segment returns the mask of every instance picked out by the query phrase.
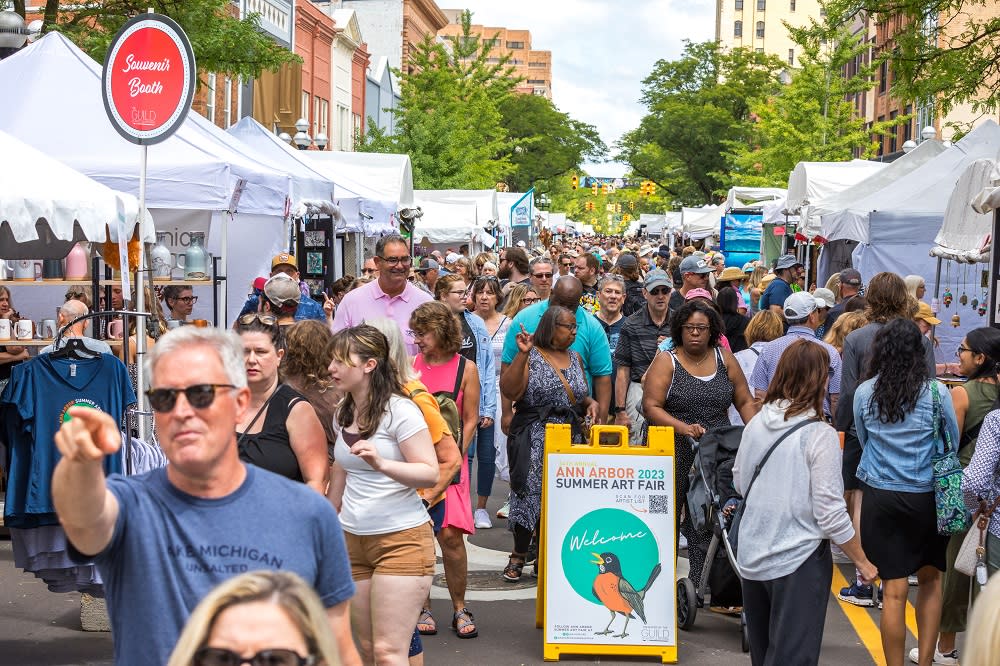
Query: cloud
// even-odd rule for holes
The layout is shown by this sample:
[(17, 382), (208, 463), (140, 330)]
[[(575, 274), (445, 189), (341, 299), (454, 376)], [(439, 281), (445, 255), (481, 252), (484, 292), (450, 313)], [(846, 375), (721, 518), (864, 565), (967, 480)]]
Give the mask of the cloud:
[[(553, 62), (553, 101), (558, 108), (578, 120), (595, 126), (609, 148), (626, 132), (637, 126), (645, 111), (640, 101), (642, 80), (649, 74), (658, 60), (679, 57), (685, 39), (696, 42), (714, 38), (715, 3), (704, 0), (632, 0), (626, 3), (612, 3), (596, 0), (507, 0), (502, 3), (484, 0), (467, 0), (450, 4), (439, 1), (441, 8), (465, 7), (472, 11), (474, 24), (531, 31), (533, 49), (551, 51)], [(624, 164), (588, 165), (588, 171), (598, 175), (621, 175), (625, 169)]]

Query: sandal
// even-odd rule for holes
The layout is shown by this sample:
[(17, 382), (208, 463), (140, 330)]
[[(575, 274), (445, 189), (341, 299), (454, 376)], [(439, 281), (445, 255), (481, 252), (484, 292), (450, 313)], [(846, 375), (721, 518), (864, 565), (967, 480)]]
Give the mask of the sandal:
[(421, 611), (417, 624), (417, 629), (420, 635), (436, 635), (438, 632), (435, 621), (430, 610), (424, 607)]
[(507, 565), (503, 571), (503, 578), (510, 582), (518, 582), (522, 575), (522, 571), (525, 564), (525, 558), (511, 555)]
[[(467, 608), (462, 608), (461, 610), (454, 613), (452, 627), (459, 639), (470, 639), (478, 636), (478, 632), (473, 615)], [(471, 626), (472, 631), (462, 631)]]

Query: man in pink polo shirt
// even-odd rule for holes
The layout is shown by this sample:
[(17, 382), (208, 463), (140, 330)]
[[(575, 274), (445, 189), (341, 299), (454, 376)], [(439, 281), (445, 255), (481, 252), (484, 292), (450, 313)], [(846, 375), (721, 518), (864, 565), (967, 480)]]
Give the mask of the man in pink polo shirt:
[(378, 268), (378, 279), (347, 293), (337, 308), (332, 327), (333, 332), (359, 325), (369, 319), (386, 317), (396, 322), (402, 331), (409, 354), (413, 356), (417, 351), (409, 325), (410, 314), (421, 304), (433, 300), (431, 296), (408, 282), (412, 259), (407, 241), (395, 233), (380, 238), (376, 245), (375, 261)]

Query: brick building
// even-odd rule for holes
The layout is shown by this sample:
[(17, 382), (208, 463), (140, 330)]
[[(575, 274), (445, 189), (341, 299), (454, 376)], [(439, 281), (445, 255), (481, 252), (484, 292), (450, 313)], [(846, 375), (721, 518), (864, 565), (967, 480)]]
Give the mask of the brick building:
[(819, 0), (716, 0), (716, 41), (728, 49), (741, 48), (751, 48), (758, 52), (776, 56), (793, 68), (797, 65), (801, 48), (793, 42), (784, 23), (797, 27), (807, 26), (811, 19), (820, 20), (821, 9)]
[[(333, 19), (307, 0), (295, 0), (295, 53), (303, 59), (301, 82), (301, 116), (310, 123), (309, 135), (314, 139), (321, 133), (329, 138), (331, 131), (331, 101), (333, 97), (332, 69), (333, 45), (337, 32)], [(294, 136), (295, 131), (294, 126), (280, 128)]]
[[(540, 95), (552, 100), (552, 51), (532, 49), (531, 31), (521, 29), (517, 30), (500, 27), (490, 27), (479, 25), (472, 25), (469, 32), (483, 40), (492, 40), (489, 56), (489, 62), (497, 62), (505, 56), (510, 55), (509, 64), (514, 67), (516, 76), (522, 79), (517, 89), (518, 93)], [(437, 32), (440, 37), (457, 37), (462, 35), (461, 17), (464, 10), (458, 9), (447, 9), (442, 10), (449, 20), (449, 24)]]

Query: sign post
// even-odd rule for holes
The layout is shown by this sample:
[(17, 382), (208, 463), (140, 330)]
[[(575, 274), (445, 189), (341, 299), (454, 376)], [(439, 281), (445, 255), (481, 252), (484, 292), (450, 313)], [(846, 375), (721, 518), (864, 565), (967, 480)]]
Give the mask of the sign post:
[[(106, 54), (102, 76), (102, 90), (104, 105), (111, 124), (124, 139), (141, 146), (139, 189), (139, 243), (145, 238), (147, 155), (148, 146), (166, 140), (180, 127), (190, 109), (196, 78), (196, 63), (190, 42), (181, 27), (168, 17), (150, 12), (134, 17), (123, 26), (113, 40)], [(140, 438), (149, 440), (151, 428), (144, 390), (143, 372), (138, 372), (136, 384), (139, 407)], [(145, 312), (145, 293), (144, 289), (145, 249), (139, 253), (136, 281), (136, 311)], [(137, 323), (136, 345), (137, 363), (142, 367), (146, 347), (145, 320)], [(126, 280), (127, 269), (122, 274)]]
[(542, 568), (539, 578), (537, 611), (544, 634), (543, 656), (546, 661), (557, 660), (564, 654), (656, 656), (664, 663), (677, 662), (674, 436), (672, 428), (650, 427), (648, 444), (629, 446), (627, 428), (616, 426), (594, 426), (589, 446), (572, 444), (570, 425), (547, 425), (543, 472), (543, 500), (539, 556)]

